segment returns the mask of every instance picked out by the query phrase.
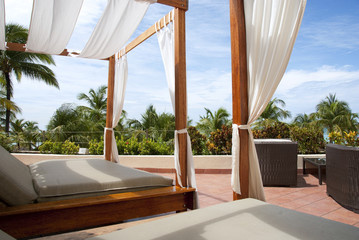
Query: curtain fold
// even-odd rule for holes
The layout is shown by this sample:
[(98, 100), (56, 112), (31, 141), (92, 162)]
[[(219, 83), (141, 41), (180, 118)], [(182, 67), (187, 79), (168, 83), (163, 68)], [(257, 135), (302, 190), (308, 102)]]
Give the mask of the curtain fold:
[(60, 54), (65, 49), (67, 44), (70, 39), (80, 12), (82, 6), (83, 0), (73, 0), (69, 1), (65, 0), (34, 0), (30, 25), (28, 39), (26, 45), (26, 50), (49, 54)]
[(5, 50), (5, 5), (4, 0), (0, 0), (0, 32), (0, 50)]
[(143, 18), (151, 2), (152, 1), (117, 0), (108, 0), (108, 3), (103, 14), (86, 45), (80, 54), (80, 57), (88, 58), (101, 59), (107, 58), (113, 55), (121, 49), (136, 29)]
[(232, 188), (236, 193), (240, 194), (239, 178), (239, 143), (238, 129), (248, 129), (249, 133), (249, 197), (265, 200), (258, 160), (252, 133), (250, 126), (261, 114), (272, 97), (285, 72), (299, 29), (303, 16), (306, 3), (306, 0), (269, 0), (265, 1), (251, 0), (244, 0), (245, 17), (246, 25), (247, 59), (248, 73), (248, 103), (249, 115), (248, 124), (241, 126), (233, 125), (232, 151), (235, 153), (232, 156)]
[(111, 145), (112, 150), (111, 161), (119, 163), (118, 151), (114, 131), (114, 129), (117, 125), (120, 119), (122, 113), (125, 95), (126, 85), (127, 87), (128, 74), (128, 70), (127, 55), (125, 55), (120, 58), (116, 57), (115, 70), (114, 90), (113, 107), (113, 121), (112, 128), (105, 128), (105, 136), (107, 131), (112, 131), (112, 147)]
[[(174, 48), (174, 25), (171, 21), (168, 25), (161, 29), (157, 30), (157, 35), (162, 58), (166, 74), (167, 81), (173, 109), (175, 112), (175, 71)], [(179, 155), (178, 148), (179, 150), (178, 141), (178, 134), (187, 134), (187, 177), (188, 187), (196, 188), (196, 182), (192, 151), (191, 145), (191, 141), (186, 129), (175, 130), (175, 152), (174, 156), (175, 160), (175, 167), (177, 175), (178, 183), (181, 187), (187, 187), (182, 184), (180, 176), (181, 176), (181, 171), (179, 161)], [(195, 198), (195, 202), (198, 207), (198, 201), (196, 201), (196, 195)]]

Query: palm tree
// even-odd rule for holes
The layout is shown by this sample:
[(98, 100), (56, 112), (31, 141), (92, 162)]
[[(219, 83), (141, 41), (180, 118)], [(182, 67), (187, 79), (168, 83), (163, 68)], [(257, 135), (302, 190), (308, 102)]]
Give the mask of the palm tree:
[(159, 139), (167, 141), (173, 137), (173, 133), (175, 129), (175, 115), (167, 113), (163, 113), (159, 115), (153, 105), (151, 104), (146, 110), (144, 114), (141, 115), (141, 120), (131, 119), (128, 122), (129, 128), (137, 129), (137, 133), (144, 133), (148, 137), (155, 139)]
[(81, 114), (73, 104), (63, 104), (60, 108), (56, 110), (49, 123), (47, 129), (52, 136), (50, 137), (54, 140), (58, 142), (62, 142), (66, 140), (74, 141), (78, 141), (85, 140), (82, 133), (88, 131), (88, 126), (82, 117)]
[(307, 127), (313, 125), (315, 125), (317, 123), (316, 114), (314, 113), (308, 114), (310, 115), (303, 113), (305, 114), (299, 114), (294, 118), (293, 123), (293, 124), (298, 126), (301, 127)]
[(352, 130), (357, 131), (358, 119), (358, 114), (352, 113), (350, 108), (347, 102), (338, 100), (335, 94), (330, 94), (316, 106), (318, 122), (323, 128), (327, 128), (329, 132), (336, 131), (348, 131)]
[(15, 121), (11, 122), (11, 133), (17, 144), (18, 149), (19, 149), (24, 145), (21, 143), (26, 143), (29, 151), (30, 150), (31, 150), (33, 146), (37, 147), (36, 146), (37, 141), (38, 143), (38, 137), (40, 133), (40, 131), (37, 125), (37, 122), (31, 121), (26, 121), (23, 119), (16, 119)]
[(285, 102), (282, 100), (277, 98), (273, 98), (268, 104), (265, 109), (257, 120), (255, 124), (255, 128), (260, 128), (265, 126), (270, 125), (274, 122), (278, 122), (287, 118), (291, 117), (291, 113), (287, 110), (282, 109), (285, 107)]
[(29, 150), (32, 150), (32, 147), (36, 147), (36, 145), (40, 137), (41, 132), (40, 131), (39, 127), (37, 125), (38, 123), (34, 121), (26, 121), (25, 124), (24, 135), (24, 139), (28, 145)]
[(89, 91), (89, 94), (82, 93), (78, 94), (77, 99), (86, 101), (89, 106), (90, 107), (84, 106), (80, 106), (80, 108), (82, 108), (86, 111), (90, 113), (90, 116), (92, 120), (96, 122), (100, 121), (104, 119), (106, 115), (107, 102), (106, 93), (107, 86), (103, 85), (103, 86), (98, 87), (97, 91), (91, 88)]
[(2, 126), (5, 126), (6, 119), (6, 110), (9, 109), (10, 109), (11, 112), (10, 119), (15, 118), (15, 114), (17, 113), (21, 113), (21, 110), (13, 101), (6, 99), (6, 91), (5, 87), (2, 87), (1, 84), (1, 76), (0, 79), (0, 88), (1, 86), (0, 93), (0, 120), (1, 124), (0, 125), (2, 129)]
[[(49, 55), (25, 52), (5, 51), (0, 51), (0, 65), (1, 77), (5, 79), (6, 95), (6, 99), (10, 101), (13, 95), (13, 86), (11, 77), (13, 73), (18, 81), (20, 81), (23, 74), (24, 75), (29, 78), (43, 81), (47, 84), (59, 88), (58, 83), (52, 70), (46, 66), (38, 63), (39, 62), (47, 64), (51, 64), (55, 65), (53, 58)], [(7, 24), (5, 28), (5, 38), (7, 42), (22, 43), (22, 44), (26, 43), (27, 38), (28, 34), (28, 30), (20, 25), (14, 24)], [(6, 118), (5, 131), (9, 134), (10, 123), (10, 119), (11, 109), (6, 107)]]
[(210, 135), (210, 133), (222, 128), (223, 125), (228, 125), (230, 122), (229, 117), (230, 115), (227, 110), (221, 107), (218, 110), (213, 112), (207, 108), (205, 108), (206, 112), (206, 116), (200, 116), (200, 121), (198, 122), (196, 127), (199, 131), (208, 136)]

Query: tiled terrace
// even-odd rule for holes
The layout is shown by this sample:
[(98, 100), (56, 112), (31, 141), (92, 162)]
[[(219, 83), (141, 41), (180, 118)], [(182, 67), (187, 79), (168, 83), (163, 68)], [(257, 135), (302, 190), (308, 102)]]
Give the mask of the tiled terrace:
[[(326, 192), (325, 177), (323, 185), (319, 185), (317, 177), (310, 174), (298, 174), (298, 183), (297, 187), (265, 187), (265, 191), (267, 202), (273, 204), (333, 220), (341, 222), (359, 227), (359, 215), (342, 207), (331, 198), (327, 196)], [(196, 174), (201, 208), (230, 201), (232, 200), (232, 191), (230, 185), (231, 174)], [(146, 221), (150, 221), (156, 218), (132, 221), (120, 224), (103, 227), (75, 232), (40, 238), (37, 239), (64, 240), (79, 240), (94, 236), (103, 234), (131, 226)], [(163, 174), (172, 177), (172, 174)]]

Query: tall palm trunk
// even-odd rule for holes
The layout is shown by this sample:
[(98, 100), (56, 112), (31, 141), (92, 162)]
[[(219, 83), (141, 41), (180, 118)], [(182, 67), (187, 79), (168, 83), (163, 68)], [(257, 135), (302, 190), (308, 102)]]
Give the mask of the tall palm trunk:
[[(8, 72), (5, 72), (6, 86), (6, 96), (7, 100), (11, 101), (12, 92), (12, 88), (11, 83), (10, 76)], [(11, 112), (9, 108), (7, 106), (6, 110), (6, 114), (5, 129), (6, 134), (9, 135), (10, 129), (10, 116)]]

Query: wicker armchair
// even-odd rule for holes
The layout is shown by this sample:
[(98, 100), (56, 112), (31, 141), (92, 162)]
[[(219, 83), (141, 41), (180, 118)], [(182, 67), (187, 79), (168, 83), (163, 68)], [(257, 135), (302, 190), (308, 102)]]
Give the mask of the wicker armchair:
[(289, 140), (279, 139), (256, 139), (254, 140), (257, 152), (262, 179), (264, 186), (297, 186), (297, 143)]
[(359, 147), (351, 147), (332, 144), (328, 144), (326, 147), (326, 175), (327, 193), (336, 201), (340, 204), (347, 208), (356, 212), (359, 212)]

